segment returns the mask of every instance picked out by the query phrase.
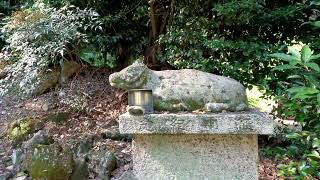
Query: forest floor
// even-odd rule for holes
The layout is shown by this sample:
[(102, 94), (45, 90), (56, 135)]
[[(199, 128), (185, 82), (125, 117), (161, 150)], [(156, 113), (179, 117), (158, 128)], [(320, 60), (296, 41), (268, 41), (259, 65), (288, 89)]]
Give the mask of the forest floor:
[[(117, 117), (126, 111), (127, 96), (125, 92), (110, 86), (108, 82), (108, 77), (112, 72), (105, 69), (93, 69), (87, 68), (82, 70), (66, 84), (45, 94), (22, 101), (18, 102), (13, 102), (9, 99), (0, 101), (0, 132), (4, 132), (9, 123), (20, 118), (29, 117), (40, 120), (45, 118), (52, 113), (63, 112), (68, 114), (68, 119), (63, 122), (46, 122), (43, 128), (48, 130), (56, 142), (64, 143), (68, 143), (80, 140), (85, 137), (92, 137), (94, 140), (94, 148), (98, 148), (101, 144), (105, 144), (116, 156), (118, 161), (118, 167), (113, 173), (113, 177), (119, 177), (123, 172), (132, 168), (131, 144), (130, 140), (113, 140), (106, 137), (106, 133), (110, 131), (112, 132), (117, 131), (118, 126)], [(276, 165), (275, 161), (266, 157), (260, 156), (259, 171), (259, 179), (263, 179), (268, 180), (277, 179)], [(8, 140), (4, 139), (0, 139), (0, 175), (10, 163), (9, 163), (13, 148)]]

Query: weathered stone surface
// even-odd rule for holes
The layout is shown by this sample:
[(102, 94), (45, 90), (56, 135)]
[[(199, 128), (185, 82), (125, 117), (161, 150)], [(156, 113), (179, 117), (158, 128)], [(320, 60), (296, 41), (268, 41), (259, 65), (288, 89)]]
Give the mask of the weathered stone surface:
[(175, 70), (157, 71), (153, 71), (147, 68), (143, 63), (136, 62), (117, 73), (110, 75), (109, 80), (111, 85), (125, 90), (141, 88), (153, 90), (155, 110), (160, 111), (191, 111), (199, 109), (202, 109), (213, 112), (220, 112), (224, 110), (233, 111), (239, 111), (246, 110), (248, 106), (247, 103), (247, 98), (244, 86), (235, 80), (230, 78), (216, 75), (192, 69)]
[(71, 150), (67, 148), (63, 148), (57, 144), (52, 144), (50, 145), (39, 145), (33, 148), (27, 152), (26, 157), (23, 163), (26, 170), (33, 179), (41, 179), (54, 180), (69, 179), (73, 169), (73, 156)]
[(137, 180), (134, 175), (131, 171), (127, 171), (123, 173), (117, 180)]
[(89, 152), (88, 158), (90, 163), (89, 164), (89, 170), (94, 173), (96, 177), (94, 178), (104, 180), (109, 180), (112, 178), (110, 177), (112, 172), (116, 166), (116, 158), (112, 152), (108, 151), (106, 147), (100, 147), (102, 148), (97, 150), (93, 149), (93, 150)]
[(86, 161), (84, 159), (78, 158), (80, 159), (76, 159), (75, 162), (73, 172), (70, 178), (70, 180), (87, 180), (89, 175), (88, 165)]
[(47, 145), (54, 142), (49, 142), (54, 140), (50, 140), (49, 135), (48, 137), (48, 132), (45, 130), (41, 130), (39, 131), (38, 132), (34, 134), (32, 138), (22, 143), (22, 148), (25, 149), (30, 149), (34, 146), (40, 144), (45, 144)]
[(254, 111), (240, 112), (212, 114), (214, 113), (204, 114), (193, 114), (189, 113), (173, 114), (149, 114), (142, 116), (133, 116), (128, 113), (124, 114), (119, 117), (119, 127), (120, 133), (131, 134), (274, 134), (275, 123), (266, 114)]
[(166, 180), (181, 179), (196, 180), (200, 179), (215, 180), (225, 179), (228, 180), (258, 180), (258, 174), (257, 166), (258, 158), (258, 146), (257, 135), (170, 135), (136, 135), (133, 144), (133, 168), (135, 176), (140, 180), (149, 179)]

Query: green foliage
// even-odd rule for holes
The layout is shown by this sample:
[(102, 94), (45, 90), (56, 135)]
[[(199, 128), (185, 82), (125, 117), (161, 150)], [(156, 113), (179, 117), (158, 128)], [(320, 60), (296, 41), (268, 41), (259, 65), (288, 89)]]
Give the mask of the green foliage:
[(81, 41), (85, 41), (86, 38), (84, 34), (79, 31), (79, 28), (83, 28), (85, 25), (87, 17), (98, 16), (95, 12), (88, 10), (81, 10), (77, 8), (69, 6), (62, 7), (61, 9), (56, 9), (48, 7), (42, 3), (37, 3), (31, 8), (30, 8), (15, 12), (8, 20), (9, 20), (2, 30), (5, 33), (7, 42), (9, 43), (9, 47), (13, 55), (20, 54), (23, 56), (29, 56), (33, 54), (39, 57), (46, 57), (45, 60), (53, 62), (65, 57), (65, 55), (71, 55), (72, 52)]
[[(162, 52), (158, 57), (163, 61), (167, 61), (173, 66), (179, 68), (193, 68), (232, 77), (246, 84), (252, 84), (259, 85), (264, 84), (267, 76), (272, 67), (279, 63), (278, 61), (267, 56), (267, 53), (275, 50), (284, 42), (296, 39), (305, 38), (303, 34), (305, 26), (299, 26), (302, 17), (310, 8), (308, 4), (288, 1), (284, 2), (273, 1), (269, 2), (263, 1), (247, 0), (210, 1), (204, 0), (198, 1), (181, 1), (177, 2), (173, 23), (169, 27), (166, 33), (160, 36), (158, 41), (162, 48)], [(309, 33), (310, 37), (313, 34)]]
[(309, 179), (320, 178), (320, 154), (319, 156), (320, 150), (320, 130), (319, 128), (312, 131), (305, 131), (298, 133), (290, 133), (286, 135), (286, 140), (289, 145), (287, 146), (281, 146), (270, 148), (266, 148), (262, 151), (264, 155), (274, 157), (282, 162), (282, 163), (278, 165), (278, 175), (282, 177), (297, 179)]
[(273, 75), (276, 79), (277, 85), (277, 94), (276, 98), (278, 102), (277, 115), (286, 118), (290, 118), (294, 119), (302, 124), (305, 131), (298, 133), (291, 133), (286, 136), (287, 141), (291, 144), (285, 147), (279, 147), (267, 150), (271, 154), (281, 158), (285, 163), (278, 166), (280, 176), (287, 177), (291, 177), (297, 179), (310, 179), (315, 177), (320, 178), (320, 154), (320, 120), (320, 72), (319, 63), (320, 56), (312, 51), (308, 45), (296, 45), (288, 47), (288, 53), (278, 53), (270, 54), (270, 57), (279, 59), (282, 64), (277, 66), (272, 69)]
[(288, 54), (282, 53), (275, 53), (270, 55), (271, 57), (279, 59), (284, 63), (277, 66), (272, 69), (275, 77), (281, 77), (277, 79), (277, 92), (278, 96), (276, 98), (280, 105), (277, 110), (279, 116), (286, 118), (293, 118), (300, 122), (305, 128), (314, 127), (320, 124), (319, 120), (320, 118), (320, 72), (319, 63), (320, 55), (314, 53), (307, 44), (302, 47), (297, 45), (295, 46), (288, 47)]
[(116, 1), (104, 1), (86, 0), (82, 1), (74, 0), (65, 0), (61, 1), (53, 0), (46, 0), (47, 3), (55, 7), (60, 7), (66, 4), (71, 4), (81, 8), (85, 8), (89, 7), (97, 12), (100, 16), (93, 18), (94, 23), (85, 27), (84, 30), (88, 37), (87, 42), (90, 46), (81, 47), (80, 54), (81, 59), (93, 66), (100, 67), (106, 66), (113, 68), (122, 63), (123, 64), (129, 59), (139, 57), (146, 47), (148, 36), (148, 28), (147, 24), (148, 18), (148, 8), (147, 1), (140, 1), (138, 2), (134, 0), (126, 1), (122, 0)]

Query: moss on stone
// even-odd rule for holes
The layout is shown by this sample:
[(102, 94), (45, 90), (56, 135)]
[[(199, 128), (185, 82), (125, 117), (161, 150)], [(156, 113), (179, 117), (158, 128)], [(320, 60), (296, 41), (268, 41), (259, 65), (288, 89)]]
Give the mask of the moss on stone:
[(204, 108), (204, 103), (199, 101), (194, 100), (190, 98), (191, 99), (187, 99), (179, 100), (173, 99), (165, 101), (164, 101), (157, 99), (154, 102), (154, 109), (158, 111), (167, 111), (171, 112), (186, 111), (191, 111), (200, 109)]
[(188, 108), (188, 110), (196, 110), (204, 108), (204, 103), (199, 101), (197, 101), (193, 99), (190, 98), (188, 99), (183, 100)]
[(25, 118), (14, 121), (10, 124), (8, 129), (7, 131), (7, 135), (15, 144), (19, 144), (24, 140), (25, 140), (28, 135), (34, 132), (36, 125), (35, 121), (33, 118), (27, 117), (29, 118)]
[(60, 145), (56, 144), (49, 145), (38, 145), (36, 146), (28, 152), (27, 151), (26, 159), (23, 164), (25, 169), (33, 179), (59, 180), (64, 180), (69, 178), (72, 172), (73, 162), (73, 158), (72, 153), (70, 149), (63, 149)]

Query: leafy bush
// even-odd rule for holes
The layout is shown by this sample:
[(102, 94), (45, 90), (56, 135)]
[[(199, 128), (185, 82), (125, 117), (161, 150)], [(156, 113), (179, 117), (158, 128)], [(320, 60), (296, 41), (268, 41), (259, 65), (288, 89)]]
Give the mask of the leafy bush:
[(46, 0), (47, 3), (55, 7), (60, 7), (66, 4), (71, 4), (77, 7), (84, 8), (90, 7), (101, 15), (98, 17), (93, 17), (95, 22), (93, 26), (89, 26), (85, 28), (85, 32), (88, 36), (88, 43), (90, 46), (81, 47), (80, 52), (81, 59), (89, 63), (90, 65), (98, 67), (106, 66), (112, 68), (117, 66), (118, 64), (125, 65), (128, 60), (137, 58), (143, 53), (148, 43), (148, 6), (147, 1), (139, 1), (131, 0), (103, 1), (85, 0), (81, 1), (75, 0), (65, 0), (61, 1), (53, 0)]
[[(283, 2), (277, 1), (238, 0), (218, 1), (213, 1), (201, 0), (199, 1), (182, 1), (176, 2), (176, 8), (173, 22), (170, 25), (166, 33), (160, 36), (158, 41), (162, 47), (162, 51), (158, 57), (163, 61), (167, 61), (173, 66), (177, 68), (193, 68), (232, 77), (246, 84), (252, 84), (259, 85), (264, 84), (267, 77), (272, 67), (279, 63), (277, 60), (268, 58), (267, 54), (278, 49), (282, 43), (307, 37), (302, 33), (307, 31), (306, 26), (299, 26), (304, 19), (300, 17), (308, 17), (311, 15), (306, 13), (312, 8), (307, 4), (288, 1)], [(308, 32), (311, 37), (313, 32)]]
[(277, 81), (277, 94), (276, 98), (278, 102), (277, 114), (282, 117), (296, 120), (302, 124), (304, 131), (300, 133), (291, 133), (286, 136), (290, 145), (285, 147), (278, 147), (267, 150), (282, 159), (285, 163), (278, 166), (279, 170), (278, 172), (280, 176), (287, 177), (291, 177), (297, 179), (311, 179), (315, 177), (320, 178), (320, 105), (320, 71), (319, 64), (320, 54), (316, 54), (310, 49), (308, 45), (300, 45), (302, 44), (288, 47), (288, 54), (284, 53), (276, 53), (269, 55), (272, 57), (281, 60), (282, 64), (272, 69), (274, 78), (273, 81)]
[[(31, 7), (20, 11), (14, 12), (12, 16), (7, 19), (7, 23), (2, 29), (2, 31), (5, 35), (8, 45), (4, 50), (4, 54), (12, 63), (7, 69), (9, 75), (4, 79), (0, 79), (0, 97), (10, 94), (30, 94), (35, 88), (38, 85), (41, 73), (50, 73), (50, 67), (63, 62), (63, 59), (72, 60), (78, 60), (78, 56), (79, 47), (86, 43), (87, 36), (80, 30), (92, 25), (91, 24), (90, 18), (98, 16), (94, 11), (88, 9), (82, 10), (72, 6), (66, 6), (59, 9), (51, 8), (42, 3), (38, 2)], [(28, 73), (28, 77), (24, 75)]]
[(308, 45), (302, 46), (296, 45), (288, 48), (288, 54), (280, 53), (274, 53), (269, 56), (280, 59), (284, 64), (278, 66), (273, 68), (274, 76), (280, 77), (277, 80), (277, 92), (278, 94), (277, 99), (280, 105), (278, 108), (278, 115), (285, 118), (292, 118), (298, 121), (306, 128), (313, 128), (318, 125), (320, 126), (320, 71), (319, 64), (320, 54), (314, 55), (313, 52)]

